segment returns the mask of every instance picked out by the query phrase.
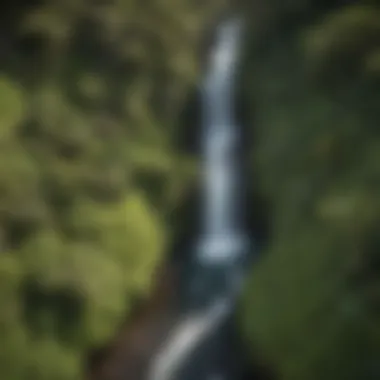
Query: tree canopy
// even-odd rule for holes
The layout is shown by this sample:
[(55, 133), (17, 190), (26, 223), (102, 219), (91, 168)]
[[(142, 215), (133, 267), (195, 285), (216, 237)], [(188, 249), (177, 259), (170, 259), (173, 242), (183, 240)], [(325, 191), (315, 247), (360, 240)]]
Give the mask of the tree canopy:
[(245, 331), (256, 350), (261, 351), (278, 367), (282, 379), (297, 380), (375, 379), (379, 377), (378, 359), (380, 351), (379, 318), (379, 236), (378, 229), (380, 213), (380, 139), (379, 128), (380, 92), (377, 56), (380, 48), (380, 14), (377, 2), (361, 2), (351, 5), (300, 1), (287, 3), (274, 22), (275, 31), (265, 31), (266, 42), (251, 38), (245, 62), (243, 90), (255, 107), (255, 115), (251, 115), (251, 125), (255, 129), (256, 141), (251, 160), (256, 176), (253, 181), (273, 204), (271, 218), (271, 238), (259, 264), (253, 269), (251, 280), (244, 297), (242, 318)]
[[(198, 171), (198, 161), (178, 144), (178, 135), (187, 135), (197, 119), (192, 114), (180, 119), (188, 96), (200, 80), (204, 43), (221, 12), (229, 7), (228, 1), (164, 0), (20, 0), (3, 4), (0, 21), (0, 377), (7, 380), (78, 380), (81, 376), (83, 357), (92, 346), (108, 341), (129, 314), (135, 297), (143, 298), (150, 292), (152, 273), (183, 226), (188, 226), (188, 217), (173, 219), (172, 211), (182, 207), (187, 194), (193, 190)], [(290, 0), (240, 1), (232, 6), (243, 10), (249, 24), (239, 82), (242, 99), (248, 105), (244, 123), (252, 132), (249, 164), (252, 198), (258, 194), (272, 206), (265, 211), (271, 223), (269, 238), (254, 267), (241, 304), (241, 329), (255, 356), (258, 351), (278, 368), (282, 380), (374, 380), (380, 377), (378, 359), (380, 350), (379, 311), (380, 134), (378, 129), (380, 117), (380, 13), (378, 0), (344, 1)], [(254, 202), (250, 214), (258, 213), (259, 202)]]

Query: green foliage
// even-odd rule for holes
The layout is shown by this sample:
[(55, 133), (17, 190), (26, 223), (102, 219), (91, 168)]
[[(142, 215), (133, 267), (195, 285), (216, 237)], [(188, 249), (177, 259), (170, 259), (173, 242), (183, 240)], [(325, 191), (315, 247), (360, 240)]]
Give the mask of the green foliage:
[(367, 70), (376, 74), (376, 68), (371, 68), (376, 63), (370, 64), (365, 62), (374, 60), (373, 56), (379, 48), (380, 22), (380, 10), (372, 6), (359, 4), (336, 11), (326, 17), (322, 24), (318, 23), (316, 27), (307, 33), (305, 44), (305, 48), (309, 59), (315, 70), (320, 72), (329, 73), (329, 78), (333, 75), (337, 76), (348, 70), (348, 74), (365, 72)]
[(273, 202), (272, 227), (272, 238), (260, 262), (254, 269), (244, 298), (242, 318), (244, 329), (254, 349), (264, 353), (279, 369), (282, 379), (299, 380), (377, 379), (380, 375), (377, 364), (380, 350), (379, 320), (379, 249), (378, 228), (380, 217), (379, 179), (380, 167), (380, 136), (378, 132), (380, 91), (375, 76), (363, 75), (362, 68), (373, 58), (372, 74), (376, 71), (376, 59), (380, 38), (378, 7), (358, 5), (340, 8), (319, 16), (314, 26), (294, 24), (292, 30), (284, 30), (264, 48), (258, 49), (256, 44), (249, 47), (243, 74), (243, 88), (250, 102), (255, 104), (255, 124), (257, 140), (252, 164), (258, 174), (253, 181)]
[(80, 380), (82, 360), (89, 349), (110, 339), (131, 311), (131, 299), (143, 297), (150, 291), (152, 272), (160, 261), (175, 231), (169, 231), (167, 217), (178, 204), (194, 179), (193, 163), (173, 146), (173, 132), (188, 88), (193, 84), (198, 72), (197, 61), (199, 42), (207, 22), (220, 6), (214, 1), (205, 2), (203, 10), (191, 1), (136, 1), (130, 0), (99, 2), (70, 1), (64, 0), (17, 5), (0, 17), (4, 48), (10, 47), (0, 68), (0, 262), (0, 378), (10, 380)]
[(17, 83), (13, 83), (9, 78), (2, 76), (0, 79), (0, 122), (1, 126), (0, 135), (0, 143), (6, 142), (12, 137), (13, 137), (18, 124), (22, 119), (25, 109), (25, 107), (22, 90)]
[[(131, 309), (131, 299), (149, 293), (151, 274), (179, 226), (168, 226), (168, 217), (192, 186), (198, 166), (173, 146), (185, 95), (198, 76), (200, 42), (224, 1), (127, 0), (95, 2), (64, 0), (16, 5), (1, 16), (2, 48), (6, 53), (0, 68), (0, 369), (0, 377), (9, 380), (76, 380), (81, 378), (81, 361), (89, 348), (110, 338)], [(284, 380), (376, 379), (380, 376), (376, 363), (380, 349), (379, 320), (379, 240), (377, 230), (380, 220), (379, 180), (380, 163), (379, 118), (379, 9), (375, 0), (333, 9), (311, 0), (243, 2), (250, 25), (242, 81), (244, 92), (256, 113), (248, 115), (255, 124), (257, 138), (253, 154), (254, 184), (273, 203), (273, 235), (264, 257), (255, 269), (246, 292), (242, 321), (249, 340), (277, 364)]]

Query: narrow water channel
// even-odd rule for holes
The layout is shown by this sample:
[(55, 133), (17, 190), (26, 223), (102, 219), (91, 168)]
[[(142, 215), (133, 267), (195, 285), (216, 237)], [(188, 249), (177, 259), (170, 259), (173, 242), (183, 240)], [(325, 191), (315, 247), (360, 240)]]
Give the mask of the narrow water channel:
[(233, 345), (232, 315), (245, 277), (250, 254), (254, 251), (244, 223), (244, 207), (243, 196), (241, 151), (243, 144), (241, 126), (235, 121), (233, 105), (235, 96), (237, 67), (240, 57), (242, 37), (244, 32), (244, 23), (241, 18), (235, 17), (221, 22), (216, 31), (216, 37), (209, 54), (207, 68), (201, 86), (201, 111), (202, 115), (201, 138), (203, 169), (202, 212), (200, 233), (196, 240), (182, 277), (180, 310), (181, 316), (156, 356), (152, 361), (148, 380), (232, 380), (237, 378), (239, 368)]

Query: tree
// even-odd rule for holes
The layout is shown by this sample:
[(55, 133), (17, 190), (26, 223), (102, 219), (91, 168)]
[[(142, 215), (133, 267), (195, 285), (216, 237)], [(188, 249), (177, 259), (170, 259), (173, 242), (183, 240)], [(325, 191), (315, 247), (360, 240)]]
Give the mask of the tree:
[(376, 379), (380, 374), (376, 359), (380, 351), (378, 302), (379, 290), (378, 254), (379, 240), (375, 231), (380, 219), (378, 179), (380, 142), (378, 131), (380, 93), (376, 61), (380, 38), (378, 8), (375, 2), (359, 5), (320, 7), (318, 2), (298, 2), (304, 5), (303, 17), (297, 23), (285, 11), (277, 17), (272, 32), (266, 31), (265, 47), (256, 35), (252, 35), (242, 76), (244, 85), (243, 91), (255, 105), (255, 150), (252, 165), (258, 175), (252, 179), (273, 204), (271, 238), (260, 262), (254, 269), (243, 302), (242, 323), (253, 347), (262, 352), (279, 367), (283, 379), (296, 380), (311, 379)]
[(0, 314), (1, 324), (0, 377), (8, 380), (79, 379), (83, 356), (93, 346), (107, 341), (129, 315), (132, 299), (145, 297), (150, 289), (150, 279), (175, 231), (169, 231), (168, 215), (177, 205), (193, 176), (193, 162), (174, 147), (173, 134), (185, 93), (197, 76), (197, 50), (207, 19), (217, 10), (216, 2), (207, 2), (203, 10), (193, 1), (143, 1), (124, 0), (88, 2), (80, 1), (13, 2), (1, 15), (2, 55), (0, 84), (0, 238), (2, 253), (0, 260)]

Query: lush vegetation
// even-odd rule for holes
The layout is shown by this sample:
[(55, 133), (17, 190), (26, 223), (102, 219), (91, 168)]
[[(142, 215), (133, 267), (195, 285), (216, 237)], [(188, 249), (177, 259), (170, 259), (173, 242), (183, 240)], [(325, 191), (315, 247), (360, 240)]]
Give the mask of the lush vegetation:
[[(218, 1), (131, 0), (93, 1), (77, 0), (17, 1), (2, 6), (0, 33), (0, 377), (9, 380), (72, 380), (81, 378), (81, 362), (88, 349), (112, 336), (131, 309), (131, 301), (148, 293), (153, 272), (183, 220), (172, 223), (172, 212), (182, 204), (193, 182), (197, 164), (177, 144), (178, 135), (183, 133), (181, 114), (187, 95), (198, 79), (201, 42), (223, 4)], [(363, 1), (354, 6), (341, 2), (308, 0), (243, 2), (250, 25), (242, 71), (242, 95), (249, 106), (246, 124), (255, 131), (251, 162), (253, 187), (270, 203), (271, 234), (261, 260), (255, 267), (242, 304), (242, 328), (252, 345), (279, 369), (281, 380), (379, 379), (378, 355), (380, 351), (379, 303), (380, 141), (379, 129), (380, 29), (378, 1)]]
[(194, 171), (194, 163), (173, 145), (173, 133), (188, 87), (193, 84), (198, 70), (197, 49), (205, 24), (216, 7), (213, 3), (198, 5), (190, 1), (61, 1), (17, 1), (4, 5), (1, 15), (0, 132), (0, 238), (2, 251), (0, 258), (0, 378), (9, 380), (56, 379), (71, 380), (80, 378), (81, 362), (88, 349), (110, 338), (128, 314), (133, 300), (149, 292), (152, 275), (157, 263), (161, 260), (175, 228), (168, 229), (169, 216), (180, 200)]
[(256, 145), (252, 155), (252, 167), (255, 172), (255, 183), (272, 204), (271, 238), (260, 262), (254, 269), (245, 297), (243, 319), (244, 328), (254, 347), (275, 363), (283, 380), (354, 380), (379, 378), (380, 330), (379, 298), (380, 294), (379, 256), (380, 252), (380, 135), (379, 131), (380, 109), (380, 11), (377, 4), (368, 2), (334, 7), (334, 1), (322, 7), (317, 1), (284, 3), (278, 14), (273, 5), (271, 17), (273, 27), (263, 31), (265, 41), (255, 34), (249, 43), (243, 76), (245, 93), (256, 108), (250, 122), (256, 133)]

